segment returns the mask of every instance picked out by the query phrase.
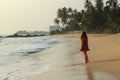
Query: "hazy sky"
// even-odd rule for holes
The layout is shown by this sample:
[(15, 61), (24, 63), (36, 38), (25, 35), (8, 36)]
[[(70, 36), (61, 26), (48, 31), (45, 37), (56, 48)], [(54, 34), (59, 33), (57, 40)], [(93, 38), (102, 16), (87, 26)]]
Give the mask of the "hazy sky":
[(62, 8), (66, 6), (67, 7), (73, 7), (71, 8), (79, 10), (83, 9), (84, 1), (86, 0), (0, 0), (0, 34), (12, 34), (16, 32), (17, 31), (21, 30), (32, 31), (36, 30), (38, 31), (43, 30), (48, 31), (50, 25), (54, 25), (53, 21), (57, 14), (56, 15), (56, 10), (57, 12), (58, 8)]
[(83, 5), (84, 1), (85, 0), (0, 0), (0, 34), (12, 34), (16, 32), (16, 31), (23, 30), (31, 31), (38, 30), (36, 31), (43, 30), (48, 31), (50, 25), (54, 25), (53, 21), (57, 14), (56, 15), (56, 10), (57, 12), (58, 8), (61, 8), (65, 6), (67, 7), (71, 7), (75, 9), (79, 9), (78, 10), (82, 9), (84, 4)]

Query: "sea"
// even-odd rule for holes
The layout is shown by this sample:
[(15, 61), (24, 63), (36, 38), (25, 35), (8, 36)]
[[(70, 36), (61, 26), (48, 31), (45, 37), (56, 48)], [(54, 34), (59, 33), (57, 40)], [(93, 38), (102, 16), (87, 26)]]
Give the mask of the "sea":
[(65, 41), (68, 39), (62, 38), (54, 38), (46, 36), (42, 36), (44, 37), (25, 37), (21, 38), (23, 37), (11, 38), (0, 38), (0, 80), (29, 80), (33, 77), (35, 77), (43, 73), (48, 71), (51, 67), (49, 66), (51, 65), (46, 62), (41, 60), (40, 60), (36, 57), (30, 57), (29, 55), (37, 53), (35, 52), (40, 52), (45, 50), (58, 43), (60, 43)]

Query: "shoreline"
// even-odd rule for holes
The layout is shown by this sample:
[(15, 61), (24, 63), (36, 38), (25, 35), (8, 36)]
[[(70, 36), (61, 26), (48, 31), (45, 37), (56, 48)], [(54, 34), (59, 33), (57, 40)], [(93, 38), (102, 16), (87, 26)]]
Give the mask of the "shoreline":
[(45, 37), (41, 38), (35, 37), (37, 38), (29, 38), (31, 39), (27, 38), (26, 39), (22, 38), (14, 38), (16, 39), (11, 38), (7, 39), (9, 38), (2, 38), (2, 41), (0, 45), (1, 49), (0, 58), (1, 62), (0, 60), (0, 80), (8, 79), (11, 80), (27, 80), (31, 78), (32, 77), (45, 72), (49, 69), (49, 64), (45, 63), (47, 62), (41, 60), (40, 57), (41, 57), (39, 54), (39, 59), (36, 55), (35, 57), (29, 55), (40, 53), (45, 51), (43, 49), (51, 48), (52, 47), (56, 45), (56, 44), (64, 41), (64, 39), (57, 38), (53, 38)]
[[(91, 48), (92, 49), (88, 52), (89, 60), (90, 58), (90, 63), (86, 64), (84, 64), (84, 60), (83, 55), (79, 50), (80, 46), (80, 41), (77, 40), (73, 41), (69, 41), (62, 43), (60, 43), (42, 52), (39, 52), (35, 54), (31, 54), (30, 56), (38, 56), (42, 55), (44, 56), (40, 57), (41, 59), (46, 61), (51, 65), (51, 69), (48, 71), (31, 79), (32, 80), (96, 80), (101, 78), (98, 76), (102, 76), (101, 79), (110, 80), (119, 80), (120, 78), (120, 74), (119, 70), (120, 64), (119, 66), (120, 61), (118, 60), (120, 54), (116, 53), (114, 54), (112, 53), (114, 52), (109, 50), (113, 50), (116, 49), (116, 47), (112, 49), (110, 49), (109, 48), (116, 46), (120, 47), (120, 45), (119, 45), (115, 43), (120, 43), (119, 39), (118, 39), (120, 36), (120, 34), (111, 35), (107, 36), (105, 35), (100, 36), (88, 34), (89, 40), (89, 44)], [(79, 38), (79, 35), (81, 34), (71, 34), (67, 35), (61, 35), (56, 37), (75, 37)], [(107, 51), (111, 51), (110, 52), (109, 56)], [(111, 39), (115, 39), (115, 41), (109, 40)], [(105, 54), (104, 55), (100, 54), (101, 52)], [(119, 52), (118, 49), (117, 47), (117, 52)], [(116, 60), (112, 60), (112, 59), (116, 59)], [(104, 47), (103, 45), (104, 43)], [(95, 43), (97, 44), (94, 44)], [(101, 50), (102, 49), (104, 50)], [(113, 67), (110, 67), (111, 66)]]

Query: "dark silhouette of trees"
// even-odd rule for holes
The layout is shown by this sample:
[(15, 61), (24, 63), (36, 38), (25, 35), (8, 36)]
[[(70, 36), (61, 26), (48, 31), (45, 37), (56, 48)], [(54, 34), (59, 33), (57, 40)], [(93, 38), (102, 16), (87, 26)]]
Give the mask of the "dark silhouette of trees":
[(65, 7), (61, 9), (58, 9), (57, 13), (57, 17), (60, 19), (60, 23), (61, 22), (63, 27), (65, 28), (66, 23), (67, 25), (68, 13), (67, 15), (68, 11), (67, 13), (67, 8)]
[(58, 27), (60, 22), (59, 19), (55, 18), (54, 22)]
[[(104, 3), (103, 4), (103, 0), (93, 0), (94, 2), (94, 6), (93, 3), (90, 1), (92, 0), (85, 0), (84, 10), (83, 8), (81, 11), (77, 11), (76, 9), (73, 10), (72, 8), (68, 8), (64, 7), (65, 8), (58, 9), (57, 14), (57, 18), (55, 19), (59, 20), (59, 24), (60, 22), (65, 30), (66, 28), (66, 31), (83, 30), (86, 30), (88, 32), (105, 33), (107, 32), (108, 33), (116, 33), (120, 32), (120, 2), (119, 4), (117, 0), (109, 0)], [(56, 22), (58, 25), (57, 21)]]

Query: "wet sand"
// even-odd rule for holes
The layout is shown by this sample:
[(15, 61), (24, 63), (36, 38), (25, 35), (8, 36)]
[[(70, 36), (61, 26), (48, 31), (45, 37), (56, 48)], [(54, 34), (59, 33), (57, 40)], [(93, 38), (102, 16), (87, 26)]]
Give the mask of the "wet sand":
[[(90, 33), (89, 38), (89, 44), (91, 49), (88, 53), (90, 61), (90, 63), (86, 64), (84, 64), (84, 55), (79, 51), (80, 45), (80, 41), (78, 40), (70, 40), (66, 42), (58, 44), (53, 47), (46, 50), (45, 51), (30, 55), (30, 56), (34, 57), (35, 56), (40, 57), (41, 60), (45, 61), (50, 65), (51, 69), (46, 72), (42, 74), (32, 78), (31, 80), (119, 80), (120, 73), (119, 66), (120, 68), (119, 61), (119, 56), (120, 54), (118, 54), (120, 51), (120, 49), (118, 52), (119, 42), (120, 39), (117, 38), (118, 36), (120, 38), (120, 34), (114, 35), (110, 36), (112, 35), (107, 36), (105, 35), (100, 36), (92, 35)], [(64, 35), (64, 37), (75, 37), (79, 38), (79, 34), (72, 34), (67, 35)], [(113, 54), (113, 50), (111, 50), (114, 49), (118, 49), (117, 50), (115, 54), (115, 50)], [(107, 49), (110, 46), (112, 49)], [(111, 52), (109, 54), (107, 51), (107, 50)], [(115, 41), (114, 39), (118, 39)], [(59, 35), (62, 36), (63, 38), (63, 35)], [(112, 36), (113, 37), (115, 38), (113, 39)], [(105, 46), (102, 45), (105, 44)]]

